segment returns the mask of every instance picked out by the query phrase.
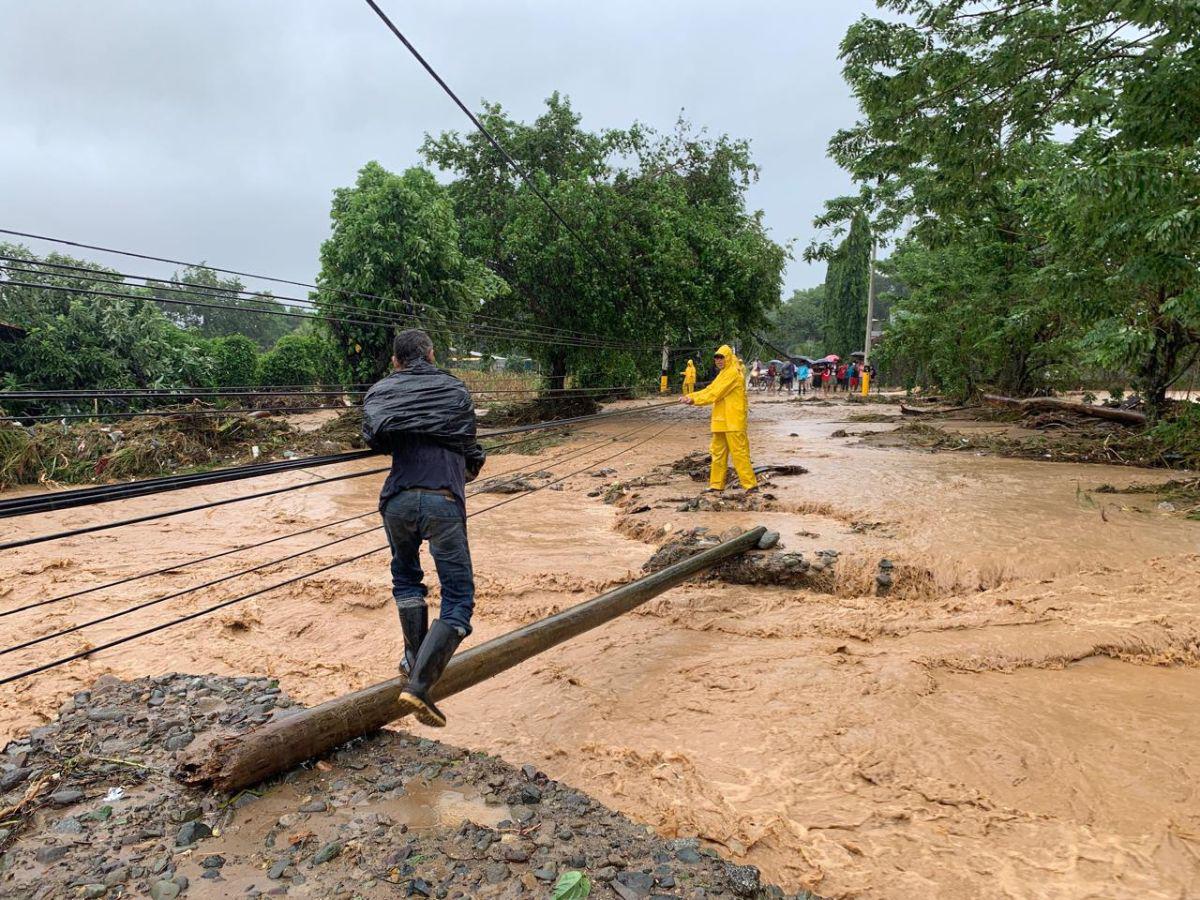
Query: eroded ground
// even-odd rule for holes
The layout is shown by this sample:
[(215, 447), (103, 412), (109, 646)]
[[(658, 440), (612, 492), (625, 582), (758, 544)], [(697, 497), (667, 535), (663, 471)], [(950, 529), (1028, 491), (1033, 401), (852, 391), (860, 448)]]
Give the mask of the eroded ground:
[[(588, 473), (471, 519), (479, 592), (474, 643), (574, 603), (636, 574), (659, 540), (684, 528), (769, 525), (790, 551), (838, 550), (834, 577), (820, 589), (698, 583), (677, 588), (639, 610), (445, 703), (452, 724), (439, 738), (535, 765), (669, 836), (698, 836), (785, 886), (837, 897), (1180, 897), (1200, 893), (1200, 586), (1200, 524), (1158, 510), (1153, 495), (1092, 495), (1091, 488), (1168, 478), (1166, 472), (870, 447), (832, 432), (893, 428), (889, 422), (851, 423), (849, 407), (756, 399), (751, 411), (755, 462), (803, 464), (809, 474), (775, 478), (766, 511), (681, 512), (703, 485), (659, 468), (707, 444), (706, 421), (696, 410), (608, 421), (537, 457), (497, 456), (488, 475), (528, 466), (562, 475), (588, 465), (616, 470), (599, 478)], [(277, 676), (290, 694), (311, 703), (392, 675), (400, 648), (383, 553), (2, 689), (4, 739), (47, 720), (63, 699), (107, 671), (125, 677), (180, 671)], [(373, 509), (378, 480), (371, 477), (0, 554), (0, 604), (6, 608)], [(0, 643), (6, 646), (365, 528), (370, 518), (0, 620)], [(87, 630), (93, 645), (383, 544), (377, 532)], [(43, 517), (36, 528), (51, 530), (183, 503), (179, 493)], [(89, 646), (79, 633), (5, 657), (2, 671), (11, 673)], [(874, 577), (882, 557), (895, 563), (892, 595), (874, 596)], [(607, 505), (604, 488), (646, 474), (652, 482)], [(235, 495), (242, 486), (222, 485), (186, 492), (187, 500)], [(263, 489), (313, 477), (294, 471), (257, 482)], [(0, 523), (0, 540), (35, 524), (15, 518)], [(480, 493), (473, 511), (512, 498)]]

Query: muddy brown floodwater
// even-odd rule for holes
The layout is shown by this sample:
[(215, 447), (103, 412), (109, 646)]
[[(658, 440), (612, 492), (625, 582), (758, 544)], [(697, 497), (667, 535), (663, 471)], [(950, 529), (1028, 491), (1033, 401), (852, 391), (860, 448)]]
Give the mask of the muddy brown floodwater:
[[(492, 475), (528, 464), (563, 475), (669, 426), (651, 442), (598, 466), (617, 470), (603, 479), (586, 474), (471, 519), (479, 591), (475, 643), (579, 601), (635, 574), (654, 548), (626, 534), (663, 534), (701, 524), (718, 531), (762, 523), (781, 532), (787, 550), (839, 550), (836, 587), (830, 592), (700, 582), (677, 588), (639, 610), (446, 702), (445, 740), (533, 764), (669, 835), (697, 835), (735, 859), (759, 865), (769, 880), (835, 897), (1182, 897), (1200, 895), (1200, 525), (1158, 511), (1152, 496), (1091, 495), (1090, 488), (1167, 476), (1144, 471), (867, 447), (831, 432), (891, 428), (890, 423), (847, 424), (849, 408), (754, 398), (751, 439), (757, 463), (802, 463), (810, 474), (775, 480), (776, 509), (765, 512), (678, 512), (678, 502), (702, 487), (681, 476), (638, 491), (639, 528), (616, 528), (625, 512), (588, 493), (706, 446), (706, 419), (696, 411), (673, 410), (648, 429), (564, 463), (555, 457), (631, 431), (638, 421), (611, 420), (535, 457), (502, 456), (488, 463)], [(175, 671), (273, 675), (297, 698), (313, 703), (393, 675), (401, 644), (382, 553), (3, 689), (2, 737), (44, 722), (65, 698), (106, 671), (128, 677)], [(373, 509), (379, 479), (370, 477), (0, 554), (0, 610)], [(10, 645), (364, 528), (356, 522), (0, 619), (0, 644)], [(7, 674), (209, 605), (383, 543), (375, 533), (5, 657)], [(224, 485), (0, 524), (0, 539), (239, 493), (244, 485)], [(890, 597), (873, 596), (873, 577), (884, 556), (895, 563), (896, 585)], [(313, 473), (292, 472), (255, 482), (263, 488), (310, 479)], [(476, 511), (508, 496), (482, 493), (470, 502)]]

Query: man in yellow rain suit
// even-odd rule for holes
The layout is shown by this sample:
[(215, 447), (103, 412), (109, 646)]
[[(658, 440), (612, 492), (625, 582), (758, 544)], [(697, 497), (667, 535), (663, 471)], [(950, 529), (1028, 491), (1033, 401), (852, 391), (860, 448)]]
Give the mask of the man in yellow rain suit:
[(712, 433), (710, 483), (709, 490), (720, 491), (725, 487), (728, 463), (730, 455), (742, 488), (749, 492), (757, 490), (757, 482), (751, 461), (747, 430), (747, 403), (745, 374), (741, 364), (727, 344), (717, 350), (714, 360), (718, 373), (714, 381), (702, 390), (682, 397), (681, 402), (690, 405), (712, 405), (711, 429)]
[(695, 391), (695, 386), (697, 378), (697, 372), (693, 360), (688, 359), (683, 376), (682, 394), (685, 396), (690, 395)]

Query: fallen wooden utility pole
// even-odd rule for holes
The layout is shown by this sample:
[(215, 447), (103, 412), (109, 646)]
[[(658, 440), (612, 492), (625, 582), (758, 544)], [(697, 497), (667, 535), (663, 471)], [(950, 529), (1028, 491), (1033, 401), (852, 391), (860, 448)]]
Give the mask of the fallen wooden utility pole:
[(996, 395), (984, 394), (983, 399), (988, 402), (1028, 410), (1039, 410), (1075, 413), (1130, 425), (1145, 425), (1147, 421), (1145, 414), (1131, 410), (1126, 410), (1073, 402), (1055, 398), (1035, 398), (1019, 399)]
[[(358, 737), (373, 733), (397, 718), (397, 699), (406, 679), (397, 677), (267, 724), (244, 734), (225, 736), (191, 753), (177, 768), (176, 776), (185, 782), (230, 791), (248, 787)], [(585, 602), (484, 643), (454, 657), (431, 694), (438, 701), (492, 677), (540, 653), (631, 610), (698, 573), (754, 547), (767, 530), (760, 525), (729, 541)]]

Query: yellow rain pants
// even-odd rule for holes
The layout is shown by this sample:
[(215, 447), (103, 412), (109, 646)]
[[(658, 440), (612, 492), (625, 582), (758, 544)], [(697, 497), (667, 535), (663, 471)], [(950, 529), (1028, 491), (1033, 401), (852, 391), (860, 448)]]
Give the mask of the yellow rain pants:
[(727, 432), (713, 432), (710, 447), (712, 456), (710, 474), (710, 488), (722, 491), (725, 487), (730, 455), (742, 489), (749, 489), (757, 486), (757, 481), (751, 461), (748, 437), (746, 432)]

